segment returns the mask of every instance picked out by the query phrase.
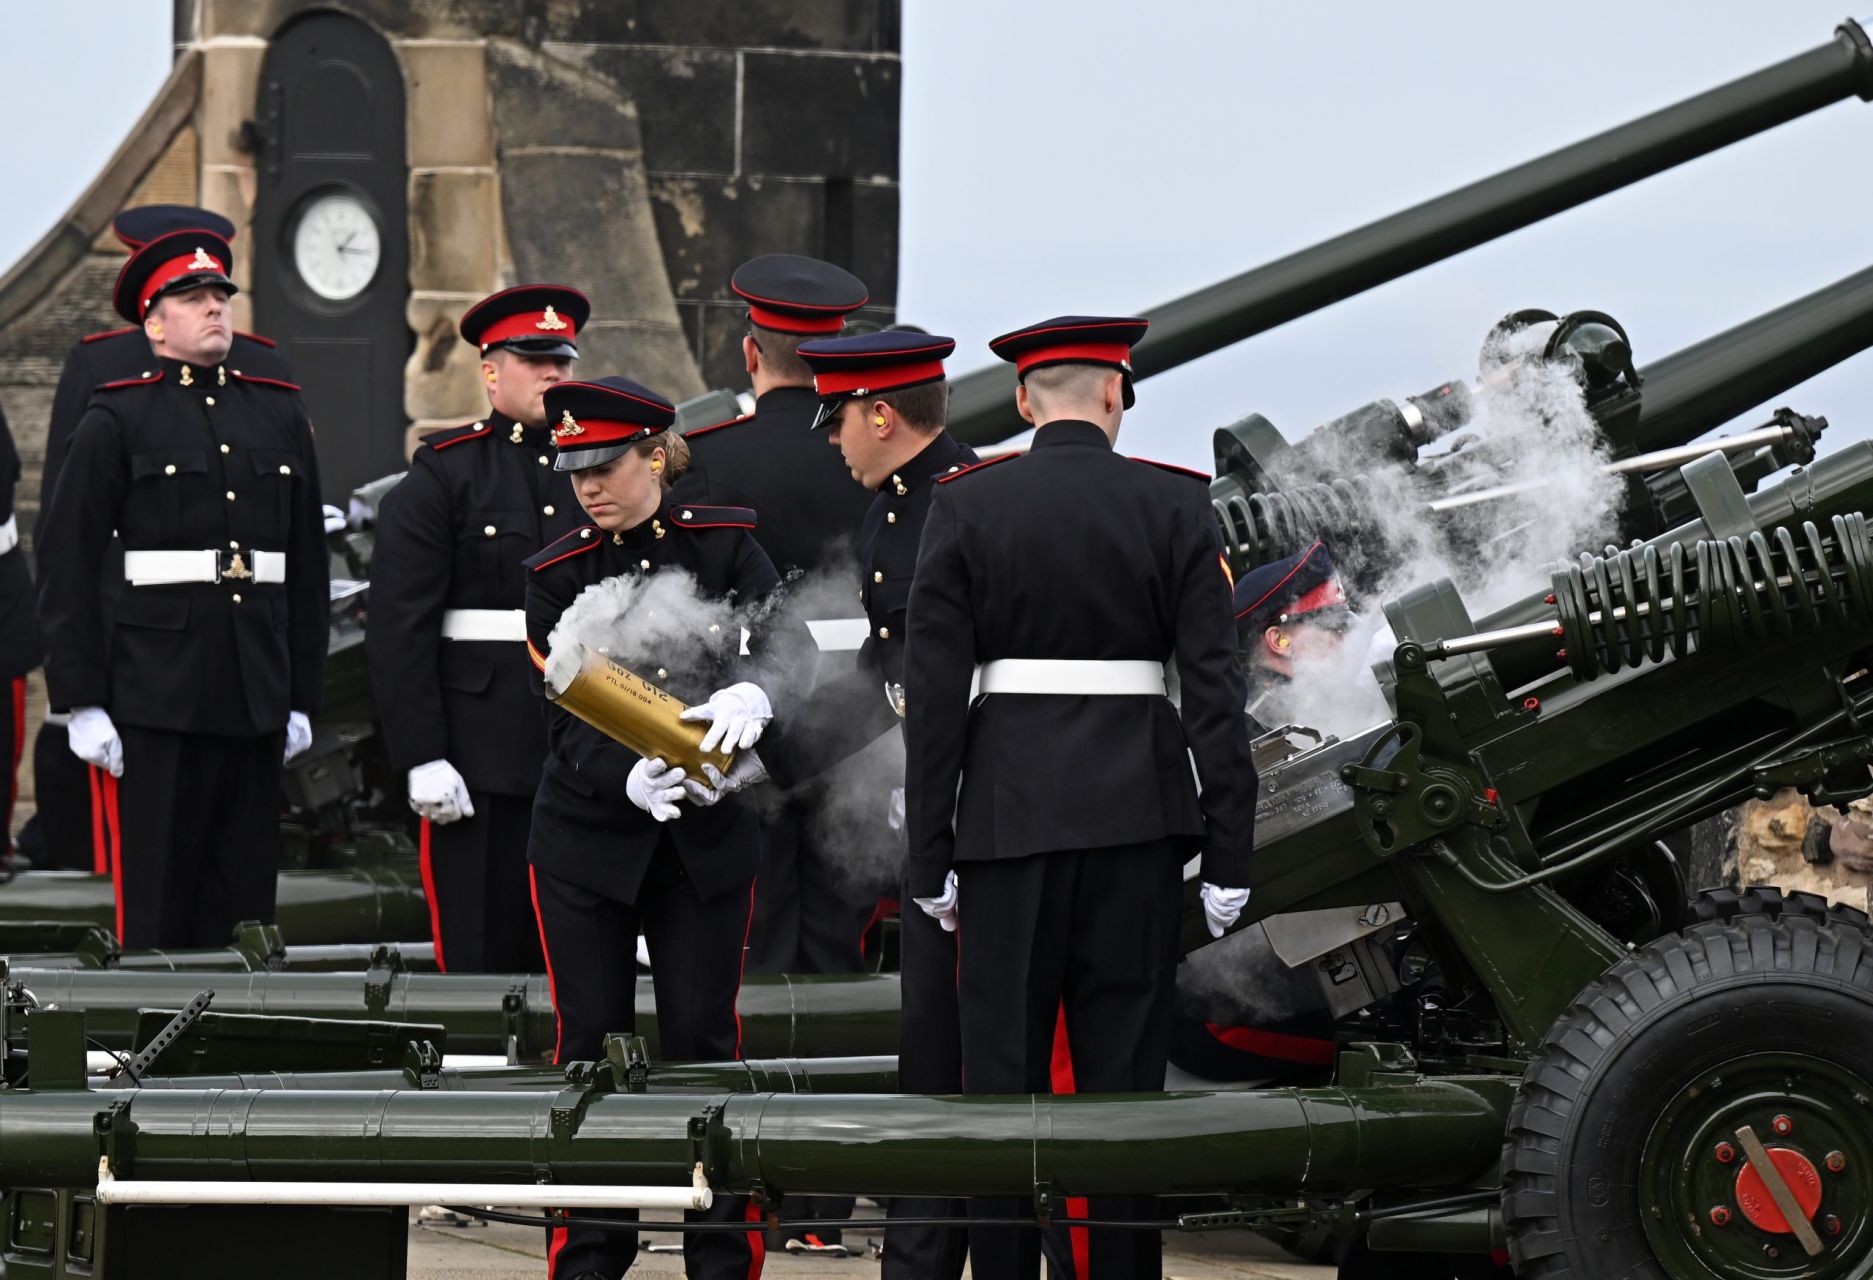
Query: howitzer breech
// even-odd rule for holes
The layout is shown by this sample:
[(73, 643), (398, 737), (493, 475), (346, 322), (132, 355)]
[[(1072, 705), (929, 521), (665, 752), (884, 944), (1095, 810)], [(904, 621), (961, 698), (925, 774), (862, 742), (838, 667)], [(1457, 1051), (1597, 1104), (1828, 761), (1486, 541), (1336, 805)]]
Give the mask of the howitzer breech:
[(1474, 1077), (1371, 1086), (1189, 1094), (974, 1097), (822, 1095), (599, 1095), (574, 1107), (560, 1094), (405, 1091), (386, 1093), (187, 1090), (116, 1094), (53, 1091), (15, 1094), (0, 1111), (0, 1184), (86, 1187), (98, 1177), (99, 1125), (123, 1134), (112, 1163), (119, 1179), (533, 1181), (543, 1175), (567, 1184), (684, 1185), (700, 1159), (714, 1190), (878, 1195), (1191, 1194), (1455, 1185), (1486, 1173), (1499, 1156), (1509, 1090)]

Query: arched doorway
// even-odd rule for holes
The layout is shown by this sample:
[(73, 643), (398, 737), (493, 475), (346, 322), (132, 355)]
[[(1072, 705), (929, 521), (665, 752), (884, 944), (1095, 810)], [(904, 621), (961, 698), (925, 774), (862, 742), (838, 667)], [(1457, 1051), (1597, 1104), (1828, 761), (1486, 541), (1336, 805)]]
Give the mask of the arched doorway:
[(317, 435), (326, 496), (338, 504), (355, 485), (403, 467), (404, 368), (413, 342), (405, 319), (409, 269), (405, 97), (401, 68), (387, 41), (364, 22), (343, 14), (319, 11), (289, 24), (273, 39), (263, 67), (255, 130), (260, 149), (254, 219), (253, 290), (256, 327), (287, 351), (303, 384)]

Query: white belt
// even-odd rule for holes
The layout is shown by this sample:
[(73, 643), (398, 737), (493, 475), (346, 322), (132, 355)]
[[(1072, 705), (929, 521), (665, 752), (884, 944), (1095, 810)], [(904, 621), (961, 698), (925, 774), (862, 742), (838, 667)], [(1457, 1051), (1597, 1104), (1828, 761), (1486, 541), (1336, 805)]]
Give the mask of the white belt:
[(1164, 666), (1161, 662), (1148, 660), (999, 659), (977, 668), (976, 694), (1109, 695), (1166, 695)]
[(449, 609), (442, 616), (441, 633), (444, 639), (464, 641), (524, 642), (527, 638), (524, 610), (464, 609)]
[(0, 523), (0, 554), (5, 554), (16, 548), (18, 540), (17, 516), (10, 516), (4, 523)]
[(823, 652), (842, 652), (859, 650), (870, 631), (869, 621), (865, 618), (808, 619), (807, 625), (811, 632), (818, 649)]
[(124, 552), (124, 577), (133, 587), (182, 583), (217, 583), (226, 578), (235, 581), (249, 580), (259, 584), (280, 584), (286, 582), (286, 554), (281, 552), (256, 551), (249, 552), (206, 550), (133, 550)]

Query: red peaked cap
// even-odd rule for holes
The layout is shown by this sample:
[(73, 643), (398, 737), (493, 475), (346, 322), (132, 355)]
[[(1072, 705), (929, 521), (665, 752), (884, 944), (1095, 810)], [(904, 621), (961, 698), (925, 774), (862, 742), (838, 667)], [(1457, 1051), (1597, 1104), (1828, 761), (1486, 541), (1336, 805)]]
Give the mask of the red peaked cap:
[(225, 238), (205, 229), (185, 229), (161, 235), (138, 248), (124, 265), (113, 290), (113, 309), (133, 325), (141, 325), (151, 305), (161, 296), (213, 284), (232, 294), (239, 291), (228, 273), (232, 260), (231, 250)]
[(802, 343), (797, 352), (814, 373), (814, 386), (821, 400), (821, 410), (813, 425), (816, 429), (832, 418), (846, 399), (943, 380), (946, 375), (943, 361), (954, 352), (954, 339), (912, 330), (887, 330), (878, 332)]
[(842, 268), (814, 258), (788, 254), (768, 254), (747, 261), (734, 271), (730, 288), (750, 304), (748, 319), (756, 326), (786, 334), (832, 336), (841, 333), (848, 313), (866, 304), (869, 290), (858, 278)]
[(1064, 316), (1046, 320), (992, 339), (989, 345), (995, 355), (1016, 365), (1019, 380), (1036, 368), (1067, 363), (1084, 363), (1117, 368), (1124, 376), (1124, 407), (1131, 408), (1135, 401), (1130, 350), (1144, 337), (1150, 321), (1140, 318)]
[(557, 451), (555, 470), (576, 471), (598, 466), (620, 456), (639, 441), (669, 429), (675, 420), (675, 407), (663, 396), (625, 377), (609, 376), (592, 381), (570, 381), (557, 383), (547, 389), (544, 396), (546, 417)]
[(1346, 609), (1346, 597), (1330, 551), (1324, 542), (1318, 542), (1291, 556), (1259, 567), (1243, 575), (1235, 586), (1233, 600), (1239, 634), (1245, 637), (1260, 633), (1271, 626), (1308, 621), (1308, 616), (1333, 610), (1336, 617)]
[(506, 348), (524, 355), (577, 358), (576, 336), (590, 318), (591, 304), (585, 294), (568, 286), (553, 284), (526, 284), (499, 291), (475, 304), (460, 319), (461, 336), (485, 355), (491, 349)]

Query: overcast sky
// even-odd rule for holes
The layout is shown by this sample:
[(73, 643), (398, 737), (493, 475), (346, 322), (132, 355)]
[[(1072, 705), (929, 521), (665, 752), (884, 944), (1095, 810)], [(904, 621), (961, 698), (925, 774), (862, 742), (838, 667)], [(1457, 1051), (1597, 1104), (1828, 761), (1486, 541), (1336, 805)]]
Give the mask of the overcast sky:
[[(1844, 0), (1527, 4), (1493, 2), (1286, 4), (1226, 0), (905, 0), (900, 314), (960, 341), (954, 372), (986, 363), (988, 337), (1058, 312), (1127, 313), (1143, 309), (1826, 42)], [(1642, 364), (1873, 263), (1873, 104), (1843, 103), (1142, 384), (1122, 442), (1127, 450), (1208, 469), (1210, 429), (1256, 409), (1292, 434), (1378, 396), (1403, 396), (1473, 371), (1482, 334), (1507, 311), (1606, 309), (1625, 323)], [(0, 141), (0, 265), (25, 252), (92, 178), (163, 79), (169, 60), (170, 6), (162, 0), (70, 0), (62, 5), (9, 5), (10, 66), (0, 96), (11, 126)], [(1873, 357), (1860, 356), (1778, 400), (1833, 420), (1833, 443), (1873, 435)]]

